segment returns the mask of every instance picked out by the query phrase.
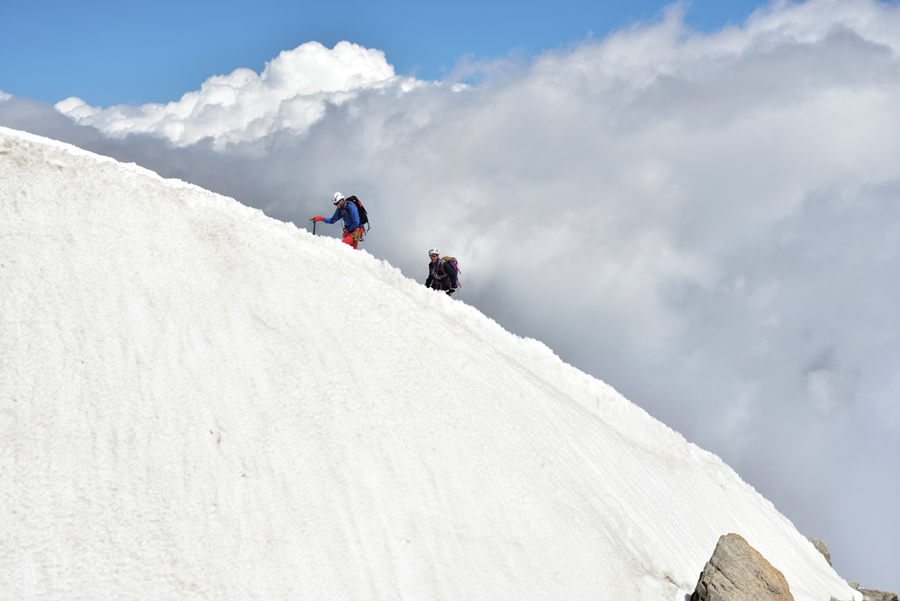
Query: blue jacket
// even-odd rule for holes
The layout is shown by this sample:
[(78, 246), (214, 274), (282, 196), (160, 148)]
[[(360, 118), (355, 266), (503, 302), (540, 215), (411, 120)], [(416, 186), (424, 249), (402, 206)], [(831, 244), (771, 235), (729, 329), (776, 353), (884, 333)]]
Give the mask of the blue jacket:
[(354, 204), (346, 201), (343, 209), (337, 208), (334, 214), (331, 218), (327, 218), (323, 219), (323, 222), (330, 224), (336, 223), (339, 219), (343, 220), (344, 228), (351, 233), (360, 226), (358, 210)]

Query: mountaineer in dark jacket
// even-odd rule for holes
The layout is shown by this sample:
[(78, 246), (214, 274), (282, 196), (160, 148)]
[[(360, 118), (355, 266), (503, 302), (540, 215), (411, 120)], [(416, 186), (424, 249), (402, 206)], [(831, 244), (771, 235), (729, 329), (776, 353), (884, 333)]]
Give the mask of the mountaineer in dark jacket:
[(341, 219), (344, 225), (343, 238), (343, 243), (350, 245), (353, 249), (358, 249), (358, 244), (363, 237), (365, 232), (363, 227), (361, 227), (359, 213), (354, 203), (346, 201), (344, 197), (340, 192), (336, 192), (333, 196), (332, 201), (336, 208), (334, 215), (330, 218), (325, 218), (321, 216), (316, 216), (311, 220), (316, 222), (321, 221), (325, 223), (332, 224)]
[(429, 268), (429, 275), (425, 283), (426, 287), (446, 291), (449, 297), (455, 292), (458, 286), (457, 270), (448, 262), (440, 258), (437, 248), (432, 248), (429, 252), (430, 261)]

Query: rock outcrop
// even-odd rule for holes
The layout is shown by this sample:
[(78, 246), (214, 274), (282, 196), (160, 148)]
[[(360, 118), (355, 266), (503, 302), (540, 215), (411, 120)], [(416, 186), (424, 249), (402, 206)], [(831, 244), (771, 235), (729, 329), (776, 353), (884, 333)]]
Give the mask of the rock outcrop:
[(863, 601), (898, 601), (898, 595), (894, 593), (875, 590), (873, 589), (866, 589), (860, 588), (859, 583), (854, 581), (848, 583), (848, 585), (855, 590), (860, 591), (863, 595)]
[(870, 589), (858, 589), (863, 595), (863, 601), (898, 601), (898, 595), (894, 593), (881, 591)]
[(830, 566), (832, 565), (831, 557), (826, 543), (822, 540), (809, 537), (806, 538), (825, 558)]
[(784, 575), (773, 566), (741, 536), (731, 533), (720, 537), (711, 559), (706, 563), (690, 601), (794, 601)]

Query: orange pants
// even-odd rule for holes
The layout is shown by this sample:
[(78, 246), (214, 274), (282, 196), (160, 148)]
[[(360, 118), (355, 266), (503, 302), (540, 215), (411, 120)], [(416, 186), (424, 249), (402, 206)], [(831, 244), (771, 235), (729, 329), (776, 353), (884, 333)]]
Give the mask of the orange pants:
[(342, 242), (349, 245), (354, 249), (358, 249), (358, 244), (363, 238), (364, 234), (364, 230), (362, 227), (358, 227), (351, 233), (346, 230), (343, 231), (344, 236)]

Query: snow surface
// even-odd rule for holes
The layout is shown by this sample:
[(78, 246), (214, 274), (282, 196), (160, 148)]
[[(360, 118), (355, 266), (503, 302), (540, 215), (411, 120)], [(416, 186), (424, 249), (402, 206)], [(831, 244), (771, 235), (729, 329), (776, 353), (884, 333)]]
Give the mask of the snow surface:
[(688, 442), (603, 383), (565, 364), (540, 342), (514, 336), (468, 305), (427, 289), (371, 255), (267, 217), (230, 199), (50, 140), (0, 127), (0, 563), (0, 596), (4, 599), (650, 599), (685, 601), (721, 534), (737, 532), (785, 574), (796, 600), (860, 599), (787, 519), (716, 457)]

